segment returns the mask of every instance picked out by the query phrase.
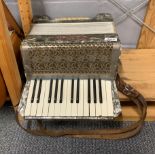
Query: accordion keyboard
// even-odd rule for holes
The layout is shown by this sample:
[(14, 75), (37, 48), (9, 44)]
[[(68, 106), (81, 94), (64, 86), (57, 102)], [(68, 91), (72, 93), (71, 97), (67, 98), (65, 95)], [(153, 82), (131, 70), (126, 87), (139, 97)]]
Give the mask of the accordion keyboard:
[(24, 114), (27, 119), (36, 118), (46, 118), (50, 117), (57, 118), (66, 118), (73, 117), (77, 118), (86, 117), (97, 117), (101, 116), (106, 117), (106, 116), (111, 117), (113, 117), (113, 107), (112, 96), (111, 81), (107, 80), (97, 79), (80, 79), (76, 78), (78, 79), (34, 79), (30, 81), (29, 91), (25, 108), (25, 114)]

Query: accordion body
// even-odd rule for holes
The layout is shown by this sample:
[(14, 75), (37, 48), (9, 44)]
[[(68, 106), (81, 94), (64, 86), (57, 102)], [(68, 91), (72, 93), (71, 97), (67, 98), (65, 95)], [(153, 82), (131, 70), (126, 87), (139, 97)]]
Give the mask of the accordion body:
[[(23, 41), (21, 45), (21, 50), (22, 56), (26, 79), (27, 79), (20, 102), (18, 110), (25, 119), (111, 119), (118, 116), (121, 111), (120, 101), (119, 100), (115, 80), (117, 72), (120, 53), (120, 41), (112, 18), (110, 14), (101, 14), (91, 19), (80, 18), (80, 19), (69, 18), (56, 20), (52, 20), (47, 23), (34, 23), (28, 36)], [(38, 92), (34, 93), (36, 89)], [(53, 95), (53, 102), (51, 101)], [(32, 97), (34, 103), (32, 103)]]

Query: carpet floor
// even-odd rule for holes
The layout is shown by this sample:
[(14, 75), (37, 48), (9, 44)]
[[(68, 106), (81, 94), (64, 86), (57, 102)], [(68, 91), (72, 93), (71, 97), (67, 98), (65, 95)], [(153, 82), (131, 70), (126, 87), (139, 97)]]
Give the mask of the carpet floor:
[(155, 122), (146, 122), (144, 127), (140, 134), (132, 138), (123, 140), (107, 140), (87, 139), (83, 138), (57, 137), (46, 137), (34, 136), (27, 133), (20, 128), (17, 124), (15, 120), (15, 115), (13, 109), (7, 106), (4, 106), (0, 111), (0, 153), (6, 154), (11, 153), (15, 153), (13, 154), (20, 153), (26, 153), (24, 154), (30, 153), (34, 154), (49, 153), (57, 153), (55, 154), (62, 153), (66, 153), (70, 154), (75, 153), (86, 153), (86, 154), (90, 153), (94, 154), (101, 153), (117, 153), (115, 154), (122, 153), (155, 153)]

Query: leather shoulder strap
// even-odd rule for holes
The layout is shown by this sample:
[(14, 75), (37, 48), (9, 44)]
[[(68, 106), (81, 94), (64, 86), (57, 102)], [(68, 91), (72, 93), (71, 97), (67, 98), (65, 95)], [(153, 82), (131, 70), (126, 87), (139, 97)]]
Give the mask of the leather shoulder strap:
[(81, 130), (75, 129), (57, 130), (49, 130), (44, 128), (42, 122), (43, 121), (37, 121), (39, 129), (35, 129), (35, 130), (27, 128), (26, 128), (22, 125), (22, 121), (19, 119), (19, 115), (17, 112), (17, 122), (21, 128), (30, 133), (35, 135), (46, 136), (62, 136), (81, 137), (94, 138), (113, 139), (122, 139), (131, 137), (137, 134), (141, 129), (143, 125), (146, 115), (147, 108), (147, 104), (145, 100), (142, 95), (129, 85), (122, 81), (118, 74), (116, 81), (116, 83), (118, 90), (128, 97), (136, 106), (138, 110), (139, 114), (139, 120), (131, 125), (127, 127), (119, 129), (104, 129), (98, 130), (100, 129), (94, 130)]

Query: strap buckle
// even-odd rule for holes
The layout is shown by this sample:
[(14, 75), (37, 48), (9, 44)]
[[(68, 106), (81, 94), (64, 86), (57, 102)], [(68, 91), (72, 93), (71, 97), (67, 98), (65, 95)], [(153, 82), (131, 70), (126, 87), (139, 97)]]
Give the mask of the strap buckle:
[(129, 97), (132, 98), (137, 98), (139, 95), (139, 93), (133, 88), (129, 85), (125, 85), (124, 90), (123, 88), (123, 93)]

